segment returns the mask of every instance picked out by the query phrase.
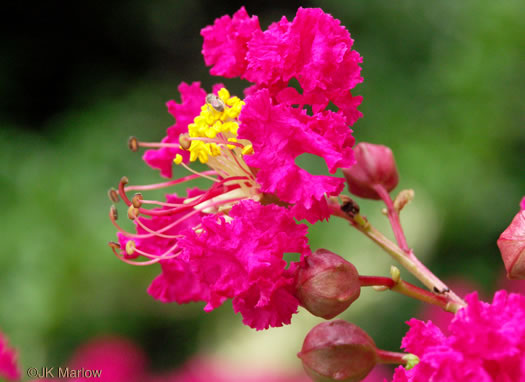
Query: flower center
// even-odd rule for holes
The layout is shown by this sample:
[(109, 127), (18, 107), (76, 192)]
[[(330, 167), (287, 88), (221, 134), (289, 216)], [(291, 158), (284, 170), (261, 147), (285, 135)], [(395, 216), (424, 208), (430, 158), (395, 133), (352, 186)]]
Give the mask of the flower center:
[[(226, 88), (221, 88), (217, 95), (209, 94), (206, 98), (206, 102), (201, 108), (201, 112), (188, 127), (188, 133), (180, 135), (180, 148), (190, 152), (190, 161), (194, 162), (198, 159), (201, 163), (206, 164), (220, 176), (228, 181), (228, 185), (238, 185), (242, 194), (247, 197), (254, 197), (257, 193), (257, 186), (254, 173), (244, 160), (244, 156), (253, 154), (253, 145), (247, 140), (243, 139), (237, 140), (237, 132), (239, 128), (238, 118), (245, 103), (236, 96), (232, 97)], [(175, 164), (182, 164), (182, 157), (179, 153), (174, 160)]]
[[(262, 200), (264, 196), (260, 193), (254, 172), (245, 162), (244, 156), (253, 154), (253, 145), (247, 140), (236, 138), (239, 125), (239, 116), (244, 102), (237, 97), (231, 97), (227, 89), (223, 88), (216, 95), (212, 94), (208, 95), (200, 113), (188, 127), (188, 132), (179, 136), (179, 144), (142, 142), (131, 136), (128, 143), (130, 150), (137, 151), (140, 147), (157, 148), (179, 148), (190, 152), (190, 162), (198, 161), (209, 166), (212, 170), (199, 172), (184, 164), (182, 155), (177, 154), (173, 163), (182, 166), (194, 174), (185, 177), (158, 184), (135, 186), (127, 185), (129, 179), (122, 177), (117, 190), (110, 190), (109, 197), (116, 204), (121, 198), (128, 207), (128, 218), (134, 221), (137, 228), (137, 233), (126, 232), (117, 222), (118, 215), (115, 205), (110, 209), (110, 220), (127, 241), (124, 248), (118, 243), (109, 243), (115, 255), (125, 262), (136, 265), (148, 265), (179, 256), (180, 250), (176, 242), (181, 236), (173, 231), (181, 224), (188, 225), (188, 220), (199, 214), (219, 214), (229, 220), (228, 213), (234, 204), (247, 199)], [(201, 177), (213, 181), (211, 188), (198, 196), (185, 198), (179, 202), (174, 203), (143, 199), (142, 194), (138, 193), (130, 200), (127, 193), (131, 191), (144, 191), (165, 188)], [(143, 246), (147, 241), (161, 239), (167, 243), (166, 251), (162, 254), (146, 252)], [(142, 262), (132, 261), (140, 255), (149, 259)], [(201, 228), (200, 222), (192, 227), (197, 233)], [(147, 209), (147, 205), (156, 207)], [(154, 229), (148, 225), (156, 225)]]

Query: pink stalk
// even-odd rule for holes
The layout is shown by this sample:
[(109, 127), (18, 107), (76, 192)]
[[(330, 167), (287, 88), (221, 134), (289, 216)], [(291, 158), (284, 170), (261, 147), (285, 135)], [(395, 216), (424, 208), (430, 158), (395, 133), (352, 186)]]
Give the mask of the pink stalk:
[(392, 227), (393, 232), (397, 242), (399, 246), (404, 252), (408, 253), (410, 252), (403, 229), (401, 225), (398, 211), (394, 207), (393, 202), (388, 192), (382, 184), (377, 184), (372, 187), (378, 194), (384, 202), (387, 208), (388, 218)]
[(386, 237), (374, 227), (364, 218), (359, 213), (351, 217), (343, 211), (339, 205), (331, 203), (329, 205), (332, 215), (337, 216), (349, 221), (352, 226), (364, 234), (378, 245), (419, 280), (429, 289), (436, 292), (441, 293), (451, 302), (458, 305), (459, 307), (466, 306), (465, 302), (451, 290), (436, 276), (425, 266), (417, 258), (412, 251), (406, 252)]

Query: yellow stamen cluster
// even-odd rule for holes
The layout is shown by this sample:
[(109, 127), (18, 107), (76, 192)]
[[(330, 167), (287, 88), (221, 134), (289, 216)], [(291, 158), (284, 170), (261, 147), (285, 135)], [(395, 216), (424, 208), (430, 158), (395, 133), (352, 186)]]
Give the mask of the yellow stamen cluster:
[[(245, 103), (236, 96), (231, 97), (227, 89), (223, 88), (216, 95), (208, 95), (206, 102), (201, 108), (201, 112), (188, 127), (188, 131), (191, 144), (188, 150), (190, 153), (190, 161), (196, 161), (198, 158), (201, 163), (207, 163), (210, 157), (221, 156), (221, 147), (233, 150), (236, 146), (227, 142), (237, 142), (237, 132), (239, 127), (237, 119)], [(253, 152), (253, 148), (250, 150), (246, 150), (247, 154)], [(203, 138), (202, 140), (191, 138)]]

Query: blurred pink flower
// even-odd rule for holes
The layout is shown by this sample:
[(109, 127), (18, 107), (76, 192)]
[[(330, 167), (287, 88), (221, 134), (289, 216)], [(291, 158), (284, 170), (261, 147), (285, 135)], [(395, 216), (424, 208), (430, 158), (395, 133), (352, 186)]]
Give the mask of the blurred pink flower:
[[(102, 382), (307, 382), (311, 381), (303, 374), (283, 374), (255, 368), (243, 371), (234, 365), (208, 357), (197, 357), (187, 362), (179, 368), (166, 373), (159, 374), (149, 371), (147, 367), (148, 361), (143, 351), (135, 344), (124, 338), (116, 336), (106, 336), (93, 339), (82, 345), (75, 351), (71, 360), (66, 367), (70, 369), (101, 370), (100, 377), (66, 379), (72, 382), (84, 382), (96, 380)], [(52, 382), (48, 379), (39, 379), (32, 382)], [(53, 373), (58, 377), (58, 370)]]
[[(147, 360), (143, 351), (130, 341), (119, 337), (102, 337), (93, 340), (81, 346), (75, 353), (69, 364), (70, 369), (97, 369), (102, 370), (101, 376), (96, 380), (100, 382), (141, 382), (144, 377), (147, 364)], [(92, 381), (94, 378), (79, 378), (74, 381), (81, 382)]]
[(234, 365), (221, 361), (210, 358), (198, 358), (198, 357), (187, 362), (179, 369), (173, 372), (158, 376), (154, 376), (148, 379), (147, 382), (249, 382), (310, 382), (312, 381), (303, 374), (281, 374), (264, 369), (253, 368), (249, 371), (238, 370)]
[(8, 347), (7, 340), (4, 335), (0, 332), (0, 377), (6, 378), (9, 381), (15, 381), (20, 379), (20, 372), (18, 368), (17, 361), (17, 354), (15, 350)]

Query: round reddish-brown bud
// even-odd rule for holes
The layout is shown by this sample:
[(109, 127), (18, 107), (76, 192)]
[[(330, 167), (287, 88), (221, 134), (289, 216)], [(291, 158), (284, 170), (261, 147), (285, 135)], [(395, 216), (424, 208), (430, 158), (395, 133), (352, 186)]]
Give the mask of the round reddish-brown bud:
[(356, 163), (351, 167), (342, 170), (346, 178), (350, 192), (355, 195), (363, 198), (372, 199), (381, 199), (374, 187), (378, 185), (382, 186), (389, 192), (397, 186), (399, 178), (393, 154), (390, 148), (385, 146), (362, 142), (357, 145), (354, 149)]
[(507, 273), (507, 277), (510, 279), (525, 279), (525, 210), (521, 210), (514, 218), (511, 223), (501, 235), (497, 241)]
[(306, 258), (303, 267), (299, 269), (297, 275), (296, 294), (301, 304), (310, 312), (316, 316), (322, 317), (326, 319), (330, 319), (336, 316), (348, 308), (360, 295), (360, 287), (359, 274), (354, 266), (339, 255), (324, 249), (318, 249), (311, 255)]
[(302, 360), (303, 366), (308, 375), (315, 381), (320, 382), (338, 381), (343, 382), (355, 382), (363, 380), (378, 362), (377, 349), (373, 340), (359, 327), (351, 323), (341, 320), (321, 323), (310, 330), (305, 339), (301, 351), (297, 356)]

